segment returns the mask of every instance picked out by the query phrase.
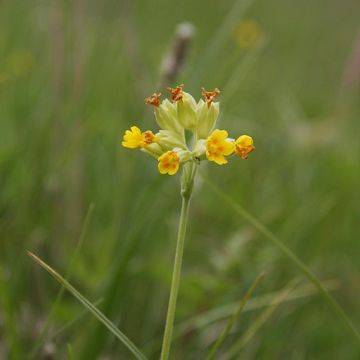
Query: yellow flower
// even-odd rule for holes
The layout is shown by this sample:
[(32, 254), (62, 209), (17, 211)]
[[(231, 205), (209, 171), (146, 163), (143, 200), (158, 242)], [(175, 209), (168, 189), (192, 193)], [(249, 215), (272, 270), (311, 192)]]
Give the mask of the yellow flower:
[(233, 153), (235, 147), (234, 142), (228, 140), (228, 135), (227, 131), (223, 130), (215, 129), (212, 133), (206, 140), (206, 155), (209, 160), (214, 162), (220, 165), (228, 163), (225, 157)]
[[(169, 99), (160, 100), (161, 93), (154, 93), (145, 99), (146, 104), (153, 105), (156, 122), (160, 128), (156, 134), (149, 130), (142, 132), (136, 125), (125, 131), (123, 138), (122, 146), (133, 149), (139, 148), (143, 152), (158, 160), (158, 169), (161, 174), (175, 175), (179, 170), (181, 165), (185, 166), (184, 174), (186, 173), (187, 163), (199, 163), (206, 159), (220, 165), (228, 163), (227, 157), (235, 152), (240, 158), (245, 159), (254, 149), (252, 137), (243, 134), (236, 140), (229, 138), (227, 130), (214, 129), (219, 113), (219, 102), (215, 100), (221, 91), (217, 88), (210, 92), (202, 88), (203, 99), (196, 101), (191, 94), (183, 91), (184, 84), (173, 88), (168, 88), (171, 95)], [(191, 139), (186, 136), (193, 135)]]
[(177, 172), (179, 168), (180, 158), (178, 154), (174, 151), (167, 151), (167, 152), (161, 155), (158, 159), (158, 169), (161, 174), (166, 174), (173, 175)]
[(234, 35), (238, 43), (241, 48), (250, 48), (255, 46), (263, 36), (262, 30), (258, 23), (256, 21), (252, 20), (246, 20), (242, 22), (241, 22), (236, 29)]
[(247, 159), (249, 153), (256, 149), (253, 145), (253, 140), (250, 136), (246, 135), (242, 135), (236, 140), (235, 145), (235, 153), (240, 157), (243, 159)]
[(122, 145), (127, 148), (135, 149), (136, 148), (144, 148), (148, 145), (154, 142), (157, 140), (154, 134), (150, 130), (143, 132), (136, 126), (131, 126), (130, 130), (126, 130), (125, 135), (124, 133)]

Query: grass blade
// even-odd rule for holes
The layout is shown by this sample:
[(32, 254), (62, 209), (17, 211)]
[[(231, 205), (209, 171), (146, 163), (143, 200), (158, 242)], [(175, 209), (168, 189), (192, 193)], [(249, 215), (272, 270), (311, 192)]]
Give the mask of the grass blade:
[[(236, 311), (237, 303), (230, 303), (205, 312), (184, 321), (177, 326), (175, 333), (176, 337), (179, 337), (191, 331), (199, 329), (226, 318)], [(252, 298), (247, 302), (242, 312), (254, 311), (268, 306), (272, 303), (274, 298), (280, 294), (281, 290), (279, 290)], [(284, 301), (292, 301), (308, 297), (317, 293), (318, 290), (311, 284), (306, 284), (293, 291)], [(333, 290), (337, 288), (337, 283), (333, 281), (327, 281), (325, 283), (328, 290)]]
[[(193, 331), (199, 330), (212, 324), (229, 317), (235, 312), (238, 306), (237, 301), (232, 303), (226, 304), (204, 312), (181, 322), (175, 326), (174, 333), (174, 339), (177, 339), (186, 334)], [(275, 298), (282, 292), (282, 290), (278, 290), (251, 298), (245, 305), (242, 312), (246, 312), (253, 311), (270, 306)], [(311, 283), (300, 286), (289, 294), (283, 302), (293, 301), (309, 297), (318, 293), (318, 289)], [(338, 282), (335, 280), (329, 280), (322, 283), (328, 290), (334, 290), (338, 289)], [(152, 339), (146, 346), (147, 349), (157, 349), (160, 347), (160, 343), (158, 339)]]
[(28, 255), (38, 264), (43, 268), (53, 277), (65, 288), (82, 304), (101, 322), (111, 331), (113, 335), (119, 339), (133, 354), (136, 358), (141, 360), (145, 360), (146, 358), (128, 337), (119, 330), (106, 316), (89, 301), (75, 289), (72, 285), (53, 269), (34, 254), (28, 251)]
[(262, 223), (256, 218), (244, 209), (240, 204), (235, 201), (205, 176), (201, 174), (204, 180), (212, 191), (227, 203), (236, 213), (242, 217), (276, 246), (285, 255), (289, 258), (308, 279), (311, 283), (312, 282), (319, 291), (330, 307), (337, 315), (352, 334), (359, 345), (360, 345), (360, 335), (354, 326), (341, 307), (308, 267), (284, 244)]
[(288, 296), (295, 287), (299, 281), (298, 279), (294, 279), (285, 287), (273, 301), (271, 305), (262, 312), (255, 320), (240, 339), (226, 352), (223, 358), (225, 360), (231, 359), (233, 357), (249, 342), (260, 328), (272, 315), (277, 308), (279, 304), (283, 302)]
[[(29, 359), (34, 358), (41, 347), (45, 341), (46, 337), (46, 333), (48, 332), (51, 322), (53, 316), (56, 310), (62, 299), (63, 294), (65, 289), (64, 286), (61, 286), (51, 308), (40, 333), (37, 340), (33, 346), (31, 353), (30, 351)], [(95, 206), (92, 202), (89, 206), (82, 228), (80, 236), (74, 251), (69, 262), (69, 264), (65, 273), (65, 279), (70, 281), (70, 279), (75, 261), (82, 247), (92, 215)]]
[(239, 303), (238, 307), (233, 315), (229, 320), (226, 326), (223, 331), (219, 337), (213, 345), (207, 358), (209, 360), (214, 359), (217, 351), (230, 332), (234, 325), (236, 321), (238, 321), (245, 305), (251, 296), (257, 286), (264, 275), (262, 272), (255, 280), (251, 286), (245, 294), (241, 299)]
[[(62, 334), (66, 331), (70, 329), (73, 325), (82, 320), (88, 313), (87, 309), (85, 308), (74, 318), (60, 327), (60, 328), (49, 334), (48, 339), (49, 340), (51, 340), (57, 337)], [(94, 302), (94, 306), (97, 306), (102, 303), (103, 299), (104, 298), (100, 298), (100, 299)]]

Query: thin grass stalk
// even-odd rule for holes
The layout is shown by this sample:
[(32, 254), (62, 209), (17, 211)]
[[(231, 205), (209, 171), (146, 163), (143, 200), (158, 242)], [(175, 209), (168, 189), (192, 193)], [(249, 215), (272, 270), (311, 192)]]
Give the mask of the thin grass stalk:
[(229, 319), (226, 326), (210, 350), (207, 360), (213, 360), (218, 350), (228, 335), (235, 324), (239, 319), (243, 309), (259, 283), (263, 277), (265, 273), (260, 273), (255, 280), (251, 286), (245, 294), (241, 299), (239, 303), (238, 307), (233, 315)]
[(307, 277), (309, 281), (313, 283), (332, 310), (336, 313), (339, 318), (343, 322), (345, 326), (354, 337), (354, 338), (360, 346), (360, 334), (347, 316), (344, 311), (332, 296), (317, 278), (315, 274), (285, 245), (263, 224), (256, 218), (248, 212), (238, 203), (220, 189), (210, 180), (202, 174), (204, 181), (208, 184), (209, 188), (228, 204), (229, 206), (233, 208), (236, 213), (242, 217), (269, 240), (291, 260), (298, 268)]
[(53, 173), (52, 187), (51, 222), (52, 229), (51, 234), (53, 244), (52, 249), (56, 254), (59, 250), (59, 246), (63, 232), (64, 217), (63, 206), (64, 190), (61, 185), (61, 173), (58, 162), (62, 155), (64, 150), (64, 130), (62, 117), (63, 115), (64, 101), (66, 56), (65, 33), (65, 16), (64, 3), (61, 1), (54, 1), (50, 10), (50, 27), (49, 31), (51, 35), (50, 39), (51, 45), (51, 59), (52, 63), (51, 69), (52, 85), (51, 92), (52, 98), (51, 135), (51, 141), (50, 160), (53, 165), (51, 169)]
[[(210, 310), (184, 321), (175, 327), (174, 336), (175, 338), (180, 337), (189, 332), (194, 330), (198, 330), (212, 324), (227, 318), (236, 311), (237, 303), (230, 303)], [(279, 290), (249, 299), (244, 308), (243, 312), (253, 311), (270, 306), (274, 299), (280, 294), (282, 290)], [(285, 302), (297, 300), (314, 295), (318, 292), (317, 288), (311, 283), (302, 286), (292, 292), (284, 301)], [(338, 288), (337, 282), (331, 281), (324, 282), (328, 290), (334, 290)]]
[(28, 250), (28, 255), (39, 265), (43, 268), (53, 277), (64, 287), (83, 305), (102, 323), (107, 327), (110, 332), (124, 344), (135, 357), (136, 359), (143, 360), (147, 359), (130, 339), (122, 332), (95, 306), (80, 293), (65, 279), (58, 273), (43, 261), (35, 255)]
[[(123, 289), (125, 285), (126, 271), (130, 260), (134, 258), (141, 236), (140, 236), (146, 229), (149, 220), (149, 216), (153, 213), (153, 209), (157, 208), (162, 202), (161, 197), (156, 195), (165, 190), (169, 183), (165, 182), (160, 183), (159, 177), (154, 180), (142, 185), (136, 200), (127, 208), (126, 213), (129, 214), (136, 226), (129, 226), (124, 222), (119, 225), (123, 229), (120, 235), (120, 227), (118, 230), (118, 236), (121, 236), (121, 240), (116, 243), (113, 251), (114, 257), (107, 276), (104, 281), (103, 290), (102, 294), (104, 299), (102, 306), (103, 312), (108, 316), (114, 318), (119, 318), (119, 305), (123, 300), (125, 295)], [(96, 323), (92, 330), (85, 335), (85, 339), (80, 350), (77, 355), (79, 359), (99, 358), (102, 350), (106, 345), (108, 335), (104, 332), (101, 324)], [(155, 201), (150, 201), (150, 197), (156, 199)], [(145, 204), (151, 204), (146, 207)]]
[[(238, 302), (232, 302), (207, 311), (183, 321), (174, 327), (173, 340), (177, 339), (190, 332), (199, 330), (219, 321), (226, 319), (233, 314), (238, 306)], [(253, 311), (271, 306), (274, 299), (284, 290), (278, 290), (251, 298), (245, 305), (242, 312), (248, 312)], [(283, 301), (283, 303), (302, 299), (318, 294), (318, 289), (311, 283), (300, 286), (289, 294)], [(329, 280), (322, 283), (330, 291), (332, 291), (339, 288), (338, 282), (335, 280)], [(160, 348), (161, 344), (157, 339), (153, 339), (145, 346), (146, 350), (151, 348), (156, 349)]]
[(181, 211), (179, 220), (177, 240), (173, 271), (167, 314), (160, 360), (167, 360), (169, 357), (174, 324), (175, 313), (181, 274), (182, 262), (185, 238), (189, 211), (190, 201), (193, 188), (193, 184), (196, 171), (196, 167), (192, 163), (188, 168), (184, 168), (184, 173), (183, 173), (181, 189), (182, 203)]
[[(63, 325), (48, 336), (49, 341), (59, 336), (69, 329), (78, 322), (79, 322), (88, 314), (88, 310), (84, 309), (75, 317)], [(103, 297), (98, 300), (93, 302), (94, 306), (98, 307), (103, 301)]]
[(83, 184), (85, 183), (84, 168), (85, 161), (84, 156), (84, 127), (82, 123), (85, 84), (85, 80), (84, 71), (87, 57), (85, 53), (86, 35), (86, 1), (82, 0), (72, 0), (73, 39), (72, 40), (74, 45), (73, 54), (73, 73), (72, 94), (73, 116), (71, 128), (72, 139), (75, 149), (71, 156), (70, 166), (68, 171), (69, 185), (67, 192), (67, 223), (71, 234), (75, 234), (81, 226), (81, 217), (84, 207), (84, 188)]
[(250, 326), (246, 331), (242, 337), (232, 345), (228, 351), (223, 355), (223, 360), (228, 360), (234, 357), (245, 345), (249, 343), (256, 333), (272, 315), (279, 305), (289, 296), (293, 289), (298, 285), (299, 279), (295, 279), (290, 282), (280, 294), (273, 300), (272, 304), (261, 313)]
[[(54, 314), (58, 306), (62, 299), (65, 288), (63, 285), (59, 290), (54, 302), (47, 317), (40, 333), (30, 353), (29, 358), (30, 359), (34, 358), (43, 344), (46, 338), (46, 334), (48, 331)], [(82, 247), (92, 215), (94, 209), (94, 205), (92, 202), (89, 206), (82, 228), (80, 236), (78, 242), (69, 262), (69, 264), (65, 273), (65, 279), (70, 280), (73, 269), (74, 264)]]

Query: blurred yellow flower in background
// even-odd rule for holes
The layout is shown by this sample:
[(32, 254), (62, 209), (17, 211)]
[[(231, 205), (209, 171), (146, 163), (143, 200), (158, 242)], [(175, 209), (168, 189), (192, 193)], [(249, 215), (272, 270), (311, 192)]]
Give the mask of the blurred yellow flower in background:
[(250, 48), (255, 46), (263, 36), (263, 32), (259, 24), (254, 20), (249, 19), (239, 23), (234, 32), (234, 36), (236, 41), (241, 48)]
[(10, 54), (6, 59), (7, 67), (12, 75), (17, 76), (25, 75), (26, 74), (30, 71), (34, 64), (34, 59), (32, 53), (28, 51), (18, 51)]
[(17, 78), (27, 74), (30, 72), (34, 65), (34, 58), (31, 52), (24, 50), (16, 51), (11, 53), (5, 58), (4, 65), (2, 69), (0, 67), (0, 85), (4, 85)]

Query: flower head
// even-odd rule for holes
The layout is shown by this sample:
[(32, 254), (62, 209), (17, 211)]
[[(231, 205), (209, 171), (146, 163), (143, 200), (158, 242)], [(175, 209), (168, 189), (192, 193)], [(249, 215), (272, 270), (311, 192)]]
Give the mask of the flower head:
[(161, 155), (158, 159), (158, 169), (161, 174), (166, 174), (173, 175), (178, 171), (180, 162), (180, 158), (176, 151), (167, 151), (167, 152)]
[(253, 144), (253, 140), (250, 136), (246, 135), (241, 135), (235, 142), (235, 153), (240, 157), (243, 159), (247, 159), (248, 156), (255, 148)]
[(134, 149), (137, 148), (143, 148), (147, 146), (156, 141), (156, 138), (154, 134), (150, 130), (143, 132), (136, 126), (131, 126), (130, 130), (126, 130), (125, 135), (124, 133), (122, 145), (125, 147)]
[(206, 155), (209, 160), (214, 162), (220, 165), (228, 163), (224, 156), (231, 155), (234, 151), (235, 146), (233, 141), (228, 138), (228, 133), (226, 130), (222, 130), (216, 129), (212, 133), (206, 140)]
[(247, 158), (248, 154), (255, 149), (252, 138), (246, 135), (242, 135), (236, 140), (229, 138), (227, 130), (214, 129), (219, 115), (219, 102), (214, 101), (221, 91), (216, 88), (212, 91), (208, 91), (202, 88), (203, 99), (196, 101), (192, 95), (182, 90), (185, 85), (181, 85), (168, 89), (171, 95), (170, 99), (160, 100), (161, 93), (155, 93), (145, 99), (146, 104), (153, 105), (155, 118), (160, 130), (155, 134), (150, 130), (142, 132), (136, 125), (125, 131), (122, 143), (124, 147), (132, 149), (138, 148), (143, 152), (158, 160), (158, 169), (161, 174), (175, 175), (182, 165), (193, 162), (197, 164), (206, 159), (220, 165), (228, 163), (227, 157), (234, 153), (243, 159)]

